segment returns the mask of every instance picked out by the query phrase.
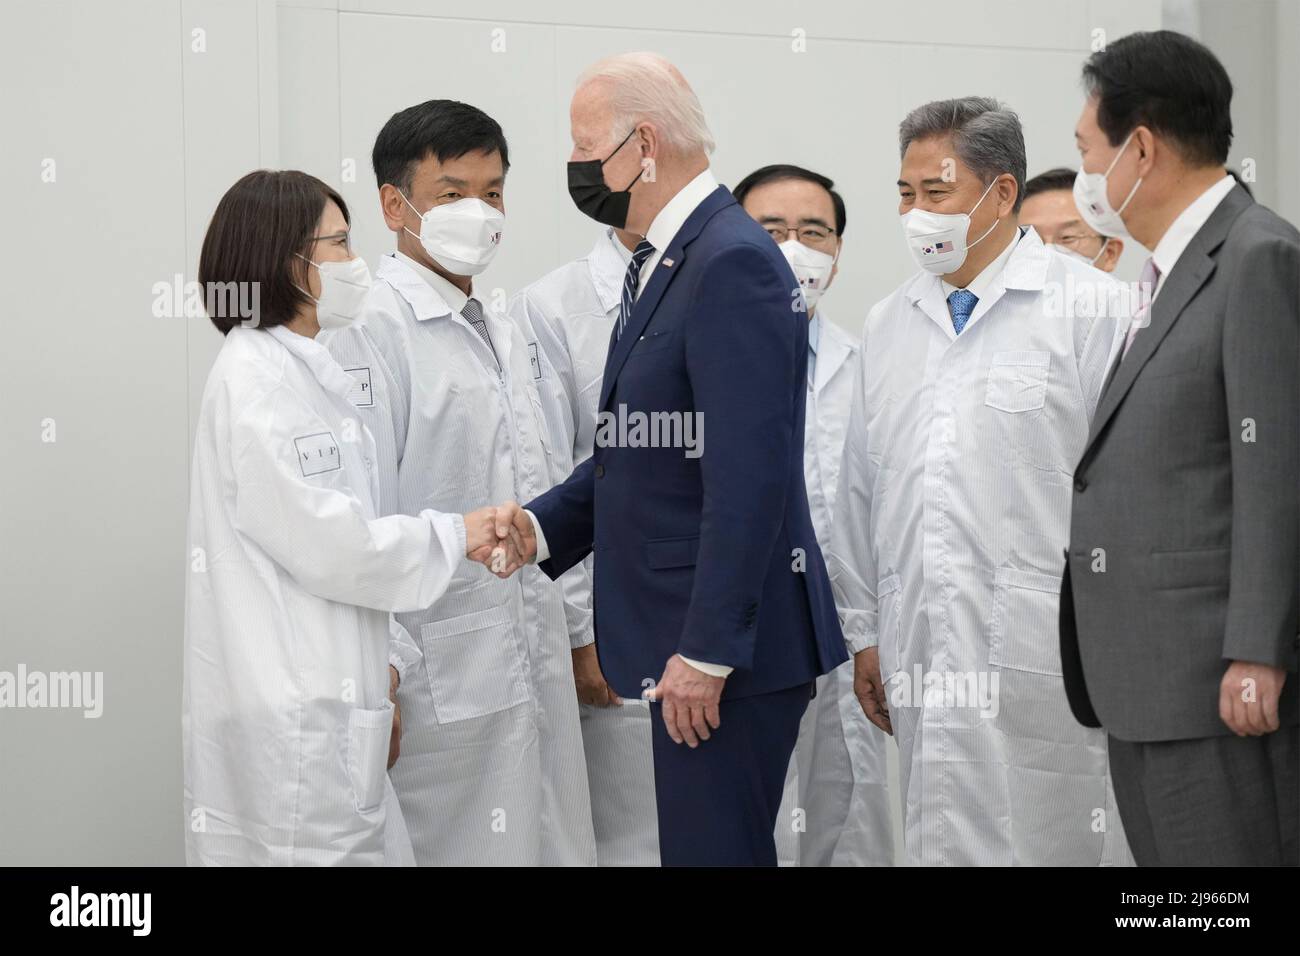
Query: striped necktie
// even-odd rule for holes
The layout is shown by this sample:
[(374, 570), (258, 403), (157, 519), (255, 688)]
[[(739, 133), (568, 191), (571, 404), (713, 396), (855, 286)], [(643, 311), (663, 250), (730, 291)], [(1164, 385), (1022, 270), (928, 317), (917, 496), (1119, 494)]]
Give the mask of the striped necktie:
[(500, 368), (500, 363), (492, 343), (480, 303), (475, 298), (469, 298), (461, 312), (462, 316), (469, 322), (488, 346)]
[(620, 338), (633, 308), (640, 281), (642, 268), (655, 249), (648, 240), (642, 238), (633, 252), (624, 278), (617, 330), (615, 341)]

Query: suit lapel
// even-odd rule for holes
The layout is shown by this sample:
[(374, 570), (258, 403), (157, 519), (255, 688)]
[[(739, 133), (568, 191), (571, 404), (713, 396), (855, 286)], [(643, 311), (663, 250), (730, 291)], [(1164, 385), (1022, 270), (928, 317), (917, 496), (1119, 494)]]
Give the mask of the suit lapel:
[(1087, 455), (1131, 388), (1140, 371), (1181, 316), (1185, 308), (1213, 273), (1216, 265), (1212, 255), (1222, 243), (1235, 219), (1253, 201), (1237, 186), (1223, 199), (1177, 261), (1152, 305), (1150, 324), (1137, 332), (1127, 356), (1121, 353), (1106, 379), (1083, 454)]
[(615, 381), (631, 350), (653, 315), (662, 296), (675, 275), (680, 272), (686, 258), (686, 248), (698, 235), (707, 221), (720, 210), (735, 201), (725, 187), (720, 186), (697, 206), (664, 250), (653, 271), (645, 280), (646, 285), (637, 299), (621, 336), (617, 338), (617, 321), (611, 337), (610, 350), (607, 356), (598, 408), (604, 410), (612, 393)]

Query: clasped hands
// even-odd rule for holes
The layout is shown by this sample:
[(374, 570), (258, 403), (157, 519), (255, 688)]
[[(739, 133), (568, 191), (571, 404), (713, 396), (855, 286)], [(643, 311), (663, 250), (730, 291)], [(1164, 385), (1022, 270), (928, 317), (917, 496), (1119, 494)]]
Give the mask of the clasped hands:
[(510, 501), (500, 505), (484, 507), (463, 516), (466, 533), (466, 557), (483, 565), (500, 578), (507, 578), (525, 564), (530, 563), (536, 558), (537, 540), (531, 519), (517, 502)]

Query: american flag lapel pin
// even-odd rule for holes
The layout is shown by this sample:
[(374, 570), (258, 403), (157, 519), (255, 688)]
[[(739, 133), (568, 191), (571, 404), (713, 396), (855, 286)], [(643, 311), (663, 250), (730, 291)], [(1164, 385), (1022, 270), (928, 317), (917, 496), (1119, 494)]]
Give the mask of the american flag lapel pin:
[(674, 260), (670, 258), (664, 258), (662, 261), (663, 266), (667, 268), (671, 268), (674, 264)]

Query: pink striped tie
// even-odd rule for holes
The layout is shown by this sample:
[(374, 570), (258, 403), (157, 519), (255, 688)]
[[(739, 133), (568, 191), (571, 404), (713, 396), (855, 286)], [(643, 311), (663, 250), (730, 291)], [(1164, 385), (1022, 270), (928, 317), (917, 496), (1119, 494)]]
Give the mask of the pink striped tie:
[(1132, 323), (1126, 337), (1123, 353), (1121, 357), (1126, 356), (1139, 329), (1149, 324), (1149, 317), (1156, 288), (1161, 274), (1152, 257), (1146, 260), (1139, 278), (1139, 289), (1140, 303), (1134, 314)]

